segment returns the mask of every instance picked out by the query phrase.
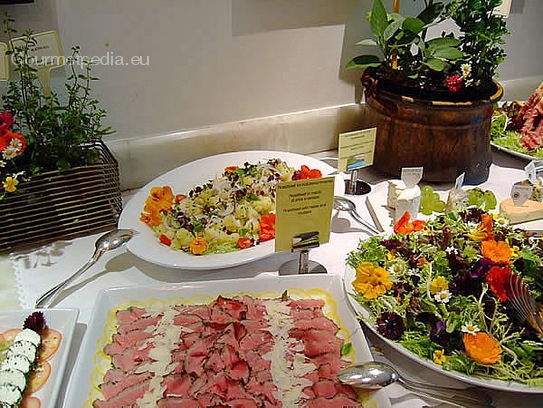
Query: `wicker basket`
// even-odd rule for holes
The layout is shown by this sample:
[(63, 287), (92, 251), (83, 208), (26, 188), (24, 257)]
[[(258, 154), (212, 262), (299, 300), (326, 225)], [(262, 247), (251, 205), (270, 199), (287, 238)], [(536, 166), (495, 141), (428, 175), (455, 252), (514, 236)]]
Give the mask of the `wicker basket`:
[(122, 201), (119, 178), (118, 163), (103, 142), (96, 142), (92, 144), (99, 152), (99, 164), (77, 167), (64, 171), (55, 171), (47, 172), (19, 184), (17, 193), (7, 195), (0, 203), (0, 252), (38, 246), (62, 239), (66, 240), (115, 228), (122, 209)]

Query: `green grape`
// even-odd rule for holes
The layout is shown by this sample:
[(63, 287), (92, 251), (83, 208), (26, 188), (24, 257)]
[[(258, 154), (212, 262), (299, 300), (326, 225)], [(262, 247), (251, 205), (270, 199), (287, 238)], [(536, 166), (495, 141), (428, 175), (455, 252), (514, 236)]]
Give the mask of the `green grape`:
[(486, 202), (485, 210), (488, 210), (495, 209), (497, 204), (497, 200), (493, 192), (487, 189), (484, 193), (484, 198)]
[(422, 214), (427, 215), (431, 215), (433, 211), (430, 204), (423, 205), (422, 202), (419, 210)]
[(444, 212), (446, 205), (446, 203), (442, 200), (440, 200), (435, 203), (434, 204), (433, 210), (436, 212)]
[(433, 195), (433, 189), (430, 185), (426, 185), (421, 188), (421, 196), (431, 196), (432, 193)]

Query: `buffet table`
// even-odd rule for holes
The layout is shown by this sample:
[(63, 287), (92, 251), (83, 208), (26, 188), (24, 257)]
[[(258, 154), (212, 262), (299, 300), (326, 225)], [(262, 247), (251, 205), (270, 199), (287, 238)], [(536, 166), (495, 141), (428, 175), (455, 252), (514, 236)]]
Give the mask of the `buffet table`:
[[(278, 253), (263, 259), (237, 267), (208, 271), (189, 271), (162, 267), (143, 261), (122, 248), (106, 253), (93, 267), (66, 289), (56, 303), (56, 307), (78, 308), (80, 312), (68, 364), (64, 378), (68, 379), (99, 291), (106, 288), (136, 285), (157, 285), (237, 278), (258, 277), (269, 275), (276, 276), (281, 265), (287, 261), (296, 259), (297, 255), (286, 252)], [(32, 309), (38, 296), (74, 272), (92, 255), (95, 241), (99, 234), (67, 241), (61, 241), (29, 251), (17, 252), (0, 258), (0, 310)], [(357, 246), (358, 240), (368, 237), (368, 231), (346, 213), (333, 210), (330, 242), (310, 251), (309, 258), (322, 264), (330, 274), (344, 275), (346, 254)], [(374, 348), (375, 358), (388, 360), (404, 374), (428, 382), (461, 387), (466, 385), (443, 374), (433, 371), (402, 355), (368, 332), (368, 341)], [(523, 167), (528, 163), (500, 152), (493, 152), (493, 160), (489, 180), (479, 187), (494, 191), (499, 201), (508, 197), (512, 183), (525, 179)], [(486, 390), (493, 396), (496, 407), (536, 407), (541, 405), (538, 401), (538, 396), (491, 390)], [(437, 406), (429, 400), (424, 401), (408, 393), (399, 384), (387, 387), (393, 408), (408, 407)], [(386, 197), (387, 178), (369, 168), (359, 171), (359, 177), (373, 186), (370, 194)], [(357, 205), (357, 209), (366, 219), (371, 220), (365, 201), (366, 196), (350, 196)], [(533, 229), (543, 229), (543, 221), (536, 221), (524, 226)], [(444, 193), (450, 189), (452, 185), (433, 185), (435, 190)], [(329, 152), (313, 156), (327, 161), (334, 153)], [(125, 192), (125, 200), (129, 200), (133, 192)], [(61, 391), (58, 406), (62, 406), (63, 395)]]

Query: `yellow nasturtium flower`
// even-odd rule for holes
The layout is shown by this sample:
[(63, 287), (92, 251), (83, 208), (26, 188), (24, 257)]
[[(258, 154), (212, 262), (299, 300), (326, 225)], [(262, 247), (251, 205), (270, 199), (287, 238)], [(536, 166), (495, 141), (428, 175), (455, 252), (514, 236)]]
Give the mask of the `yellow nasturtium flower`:
[(430, 284), (430, 293), (434, 295), (438, 293), (443, 291), (448, 290), (449, 286), (448, 282), (445, 277), (441, 276), (438, 276), (438, 277), (432, 280)]
[(442, 350), (435, 350), (433, 353), (433, 361), (437, 364), (441, 365), (447, 361), (447, 355), (446, 357), (445, 352), (442, 348)]
[(389, 279), (389, 273), (384, 268), (376, 267), (370, 262), (362, 262), (356, 269), (356, 278), (352, 284), (354, 288), (368, 299), (374, 299), (383, 294), (388, 290), (392, 288), (392, 283)]
[(9, 176), (2, 182), (3, 187), (5, 190), (5, 191), (10, 193), (16, 191), (18, 183), (20, 182), (16, 178)]

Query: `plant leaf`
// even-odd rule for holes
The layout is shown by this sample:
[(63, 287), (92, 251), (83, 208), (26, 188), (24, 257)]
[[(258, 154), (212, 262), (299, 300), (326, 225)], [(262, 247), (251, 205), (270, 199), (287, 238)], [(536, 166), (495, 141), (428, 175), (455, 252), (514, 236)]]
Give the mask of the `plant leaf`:
[(384, 32), (388, 24), (388, 19), (386, 11), (384, 6), (382, 0), (374, 0), (373, 6), (371, 14), (371, 29), (373, 34), (378, 38), (383, 37)]
[(425, 25), (423, 21), (417, 18), (413, 17), (406, 17), (404, 21), (403, 20), (402, 28), (407, 31), (409, 31), (413, 33), (418, 33), (422, 31), (424, 29)]
[(458, 60), (462, 58), (463, 58), (464, 54), (459, 50), (455, 48), (449, 47), (445, 47), (443, 48), (438, 48), (434, 51), (432, 53), (433, 57), (451, 60)]
[(355, 45), (361, 45), (372, 46), (376, 46), (378, 45), (376, 41), (372, 39), (365, 39), (356, 43)]
[(431, 69), (439, 72), (444, 70), (445, 64), (443, 60), (435, 58), (430, 58), (424, 62), (423, 63), (429, 67)]
[(431, 4), (422, 11), (417, 17), (421, 20), (426, 24), (433, 22), (436, 18), (442, 11), (444, 7), (444, 5), (441, 1), (440, 3), (435, 3)]
[(394, 35), (395, 34), (397, 30), (401, 28), (404, 20), (395, 20), (389, 24), (386, 28), (383, 34), (383, 36), (384, 40), (388, 42)]
[(354, 58), (346, 65), (346, 69), (358, 68), (375, 67), (379, 66), (381, 64), (381, 60), (377, 56), (373, 55), (362, 55)]
[(458, 46), (461, 42), (457, 39), (452, 37), (438, 37), (427, 41), (428, 46), (437, 48), (442, 47), (454, 47)]

